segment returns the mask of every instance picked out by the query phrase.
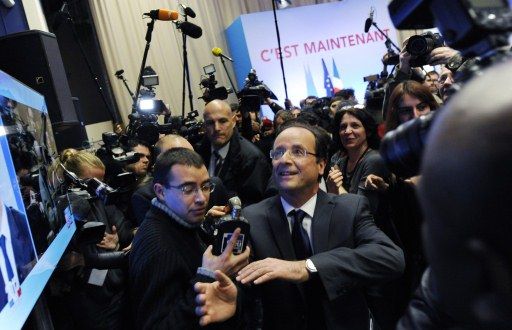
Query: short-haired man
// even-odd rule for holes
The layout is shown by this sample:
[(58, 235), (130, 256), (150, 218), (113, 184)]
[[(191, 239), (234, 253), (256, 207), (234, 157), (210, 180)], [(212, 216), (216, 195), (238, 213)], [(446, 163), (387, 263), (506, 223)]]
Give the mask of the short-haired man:
[(267, 159), (258, 148), (240, 135), (235, 127), (236, 118), (227, 102), (219, 100), (213, 100), (206, 105), (203, 116), (206, 130), (205, 139), (196, 147), (196, 151), (202, 156), (208, 168), (210, 176), (219, 176), (231, 195), (239, 195), (244, 205), (247, 205), (258, 202), (262, 199), (271, 171)]
[(151, 158), (151, 153), (149, 147), (141, 141), (134, 139), (128, 141), (128, 145), (131, 151), (138, 153), (140, 156), (139, 160), (135, 163), (126, 165), (126, 170), (135, 174), (139, 180), (145, 177), (148, 173), (150, 160)]
[[(364, 293), (365, 287), (394, 279), (402, 273), (404, 268), (403, 252), (383, 233), (376, 226), (371, 215), (367, 199), (361, 196), (348, 194), (338, 196), (326, 193), (319, 189), (319, 180), (325, 171), (328, 145), (324, 130), (304, 124), (294, 123), (289, 126), (285, 125), (275, 140), (272, 152), (274, 178), (279, 190), (278, 196), (268, 198), (243, 210), (244, 215), (251, 224), (251, 245), (254, 261), (239, 272), (236, 279), (245, 284), (252, 283), (260, 290), (262, 300), (264, 329), (367, 329), (369, 321), (367, 304)], [(217, 320), (220, 314), (203, 303), (211, 300), (212, 286), (199, 284), (197, 288), (201, 307), (197, 312), (208, 320)]]
[(230, 275), (248, 263), (249, 249), (235, 257), (231, 252), (239, 232), (235, 233), (228, 248), (218, 257), (212, 255), (211, 245), (206, 250), (198, 235), (199, 226), (206, 215), (209, 196), (214, 187), (211, 182), (206, 168), (200, 156), (193, 151), (183, 148), (177, 148), (165, 152), (159, 156), (154, 167), (154, 190), (157, 197), (152, 201), (152, 205), (134, 238), (129, 267), (131, 299), (135, 321), (135, 328), (199, 329), (199, 323), (194, 313), (195, 309), (193, 283), (200, 281), (214, 282), (213, 272), (217, 269)]
[[(136, 190), (131, 197), (131, 202), (133, 213), (137, 226), (141, 224), (145, 217), (146, 213), (149, 209), (151, 205), (151, 200), (156, 196), (153, 187), (153, 182), (149, 181)], [(169, 150), (176, 148), (185, 148), (193, 151), (192, 145), (184, 137), (174, 134), (170, 134), (164, 136), (158, 140), (154, 147), (157, 156)], [(218, 177), (211, 177), (210, 179), (215, 186), (215, 190), (210, 195), (208, 206), (210, 208), (215, 205), (226, 205), (228, 201), (227, 191), (221, 181)]]

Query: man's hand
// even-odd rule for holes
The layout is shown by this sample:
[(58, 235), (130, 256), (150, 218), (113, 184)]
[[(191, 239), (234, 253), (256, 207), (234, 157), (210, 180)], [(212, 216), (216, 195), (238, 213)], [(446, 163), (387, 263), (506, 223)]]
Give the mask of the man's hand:
[(226, 215), (227, 209), (226, 211), (227, 207), (225, 206), (214, 206), (207, 212), (206, 216), (217, 218)]
[(117, 232), (116, 226), (112, 226), (112, 234), (104, 233), (104, 236), (102, 240), (97, 246), (108, 250), (114, 250), (118, 247), (119, 239)]
[(210, 245), (203, 254), (202, 267), (213, 271), (217, 270), (221, 271), (229, 276), (236, 273), (241, 269), (248, 264), (249, 257), (250, 253), (250, 249), (248, 246), (243, 253), (235, 256), (232, 252), (240, 234), (240, 228), (237, 228), (233, 233), (232, 237), (228, 243), (226, 248), (221, 255), (215, 257), (212, 253), (212, 246)]
[(427, 57), (427, 63), (432, 66), (449, 63), (448, 62), (451, 58), (459, 53), (458, 51), (449, 47), (440, 47), (433, 49), (429, 55)]
[(369, 190), (375, 190), (381, 192), (385, 192), (389, 188), (389, 184), (385, 182), (385, 180), (381, 177), (374, 174), (369, 174), (366, 179), (365, 182), (365, 188)]
[(297, 261), (289, 261), (272, 258), (267, 258), (252, 263), (248, 265), (239, 272), (236, 280), (244, 284), (252, 282), (255, 284), (261, 284), (269, 281), (278, 279), (297, 283), (306, 282), (309, 278), (309, 274), (307, 270), (305, 260)]
[(232, 317), (236, 311), (236, 307), (237, 289), (235, 285), (226, 275), (219, 271), (215, 271), (216, 282), (210, 283), (203, 283), (199, 282), (195, 284), (194, 288), (197, 293), (196, 298), (197, 306), (195, 310), (196, 315), (201, 317), (200, 318), (199, 322), (201, 326), (205, 326), (211, 323), (222, 322)]

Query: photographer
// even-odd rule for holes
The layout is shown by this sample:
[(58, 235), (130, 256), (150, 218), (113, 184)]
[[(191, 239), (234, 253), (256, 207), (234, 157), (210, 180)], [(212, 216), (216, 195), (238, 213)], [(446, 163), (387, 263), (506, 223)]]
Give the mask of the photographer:
[[(83, 246), (80, 242), (75, 241), (70, 250), (62, 259), (58, 268), (63, 272), (61, 276), (65, 294), (60, 301), (70, 313), (71, 321), (76, 329), (121, 329), (125, 319), (124, 310), (125, 304), (125, 283), (126, 277), (123, 269), (96, 269), (94, 265), (89, 265), (84, 253), (91, 255), (106, 252), (118, 251), (130, 244), (132, 237), (131, 225), (125, 219), (122, 213), (114, 205), (106, 205), (99, 199), (86, 200), (79, 197), (71, 204), (73, 214), (77, 213), (88, 222), (95, 221), (104, 223), (106, 228), (103, 238), (96, 246), (92, 245)], [(94, 155), (85, 151), (79, 151), (68, 156), (63, 165), (69, 171), (74, 173), (82, 180), (95, 178), (101, 181), (105, 174), (105, 168), (102, 162)], [(68, 196), (62, 196), (67, 200)]]
[(398, 69), (394, 76), (390, 76), (386, 85), (384, 99), (382, 108), (383, 118), (386, 118), (387, 114), (390, 95), (398, 84), (406, 80), (415, 80), (422, 83), (425, 79), (424, 75), (418, 68), (417, 64), (425, 65), (426, 64), (434, 66), (435, 65), (445, 64), (455, 57), (460, 57), (459, 52), (447, 46), (443, 46), (435, 48), (422, 59), (420, 59), (426, 63), (417, 63), (417, 57), (413, 56), (408, 52), (407, 47), (410, 37), (403, 41), (403, 47), (400, 53)]

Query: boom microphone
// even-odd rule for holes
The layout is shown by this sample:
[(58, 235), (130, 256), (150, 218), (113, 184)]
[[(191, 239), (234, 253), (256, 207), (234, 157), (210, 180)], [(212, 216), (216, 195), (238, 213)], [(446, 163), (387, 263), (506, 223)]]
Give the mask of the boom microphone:
[(178, 29), (179, 29), (186, 35), (192, 38), (196, 39), (201, 37), (202, 35), (202, 28), (192, 23), (185, 21), (181, 21), (183, 22), (177, 22), (176, 24)]
[(370, 9), (370, 13), (368, 18), (366, 19), (365, 24), (364, 32), (367, 34), (373, 22), (374, 14), (374, 12), (375, 10), (373, 6)]
[(166, 9), (158, 9), (156, 10), (152, 10), (148, 13), (144, 13), (143, 16), (147, 16), (153, 19), (165, 21), (174, 21), (178, 19), (180, 14), (176, 11), (174, 11)]
[(234, 62), (235, 61), (231, 58), (223, 54), (223, 53), (222, 49), (218, 47), (214, 47), (212, 50), (212, 54), (217, 57), (221, 57), (226, 59), (232, 62)]
[(182, 4), (179, 4), (180, 7), (182, 7), (184, 14), (192, 18), (194, 18), (196, 17), (196, 13), (192, 10), (193, 9)]

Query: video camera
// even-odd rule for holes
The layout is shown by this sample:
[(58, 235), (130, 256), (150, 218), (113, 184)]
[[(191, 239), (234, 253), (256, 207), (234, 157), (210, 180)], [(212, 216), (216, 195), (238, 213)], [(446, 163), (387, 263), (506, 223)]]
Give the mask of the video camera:
[(232, 93), (233, 91), (223, 86), (217, 87), (216, 86), (218, 82), (216, 81), (215, 74), (216, 70), (214, 64), (210, 64), (203, 67), (204, 72), (206, 76), (202, 76), (200, 84), (201, 89), (204, 89), (203, 94), (200, 98), (204, 100), (206, 104), (207, 103), (215, 99), (224, 100), (228, 98), (228, 94)]
[(259, 111), (259, 107), (265, 102), (265, 99), (270, 98), (276, 100), (278, 99), (276, 95), (261, 81), (259, 80), (255, 69), (251, 69), (248, 74), (243, 87), (238, 93), (238, 97), (240, 100), (240, 105), (241, 111)]
[[(478, 56), (471, 65), (461, 66), (456, 75), (457, 84), (463, 83), (476, 74), (478, 75), (483, 69), (495, 63), (510, 59), (510, 48), (508, 40), (512, 27), (512, 12), (506, 0), (490, 1), (456, 0), (449, 1), (441, 0), (394, 0), (388, 6), (391, 18), (395, 26), (399, 29), (421, 29), (434, 27), (434, 19), (448, 46), (459, 50), (464, 57)], [(434, 122), (436, 115), (443, 108), (435, 112), (410, 121), (400, 126), (395, 130), (387, 133), (382, 141), (380, 152), (388, 166), (396, 175), (403, 177), (409, 177), (418, 174), (424, 147), (427, 140), (429, 131)], [(435, 45), (436, 41), (427, 41), (426, 44)]]

